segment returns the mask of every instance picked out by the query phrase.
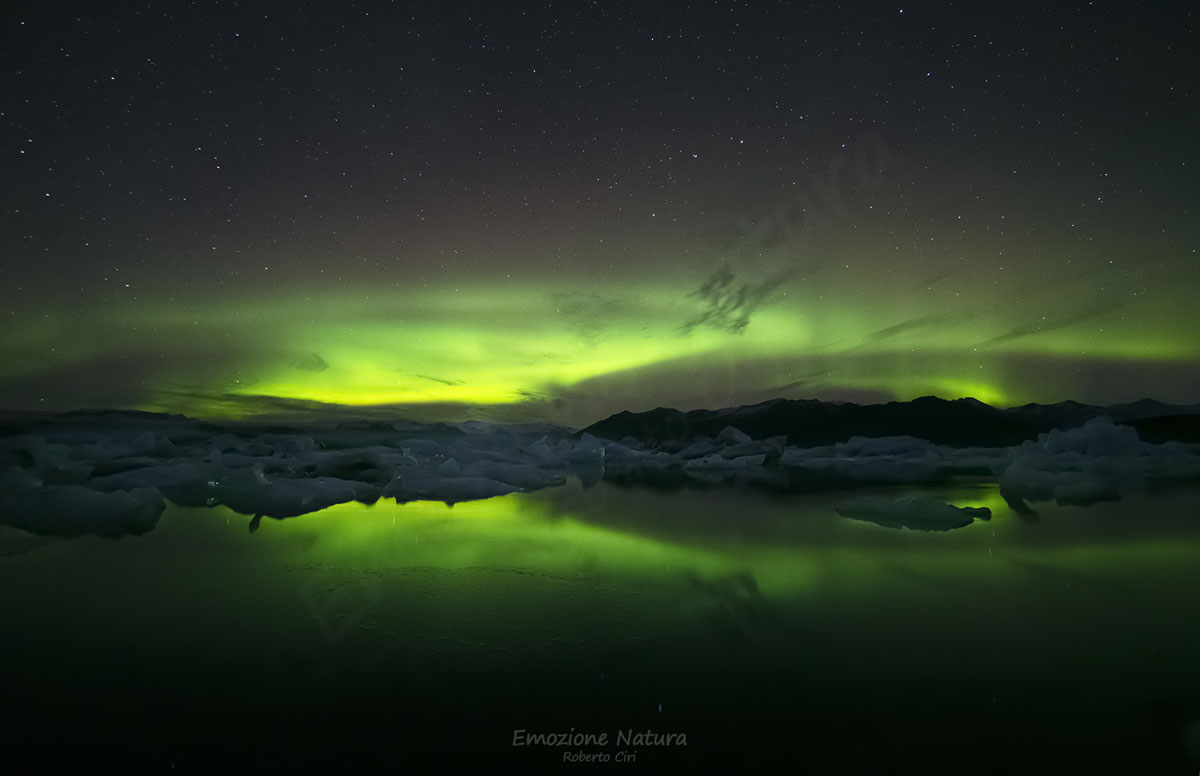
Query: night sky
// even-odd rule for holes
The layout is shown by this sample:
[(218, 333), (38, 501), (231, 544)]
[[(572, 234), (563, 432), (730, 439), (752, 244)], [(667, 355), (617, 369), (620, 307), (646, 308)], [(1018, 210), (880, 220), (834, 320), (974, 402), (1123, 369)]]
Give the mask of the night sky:
[(88, 3), (34, 3), (5, 13), (0, 48), (3, 227), (0, 231), (0, 408), (40, 410), (119, 406), (216, 418), (331, 415), (588, 423), (622, 409), (721, 407), (778, 397), (878, 401), (969, 396), (998, 405), (1075, 400), (1200, 402), (1200, 303), (1196, 12), (1189, 3), (964, 4), (959, 5), (735, 3)]

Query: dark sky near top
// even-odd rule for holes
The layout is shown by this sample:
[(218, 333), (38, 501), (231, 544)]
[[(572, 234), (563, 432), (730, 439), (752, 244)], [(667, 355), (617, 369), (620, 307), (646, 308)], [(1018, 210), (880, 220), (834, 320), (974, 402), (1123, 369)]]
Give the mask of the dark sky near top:
[(993, 401), (1200, 401), (1200, 360), (1193, 342), (1197, 323), (1196, 13), (1189, 4), (945, 4), (639, 3), (481, 4), (147, 3), (29, 4), (6, 13), (0, 47), (3, 125), (0, 407), (61, 409), (102, 404), (215, 415), (347, 410), (586, 422), (616, 409), (746, 403), (778, 395), (875, 401), (934, 393)]

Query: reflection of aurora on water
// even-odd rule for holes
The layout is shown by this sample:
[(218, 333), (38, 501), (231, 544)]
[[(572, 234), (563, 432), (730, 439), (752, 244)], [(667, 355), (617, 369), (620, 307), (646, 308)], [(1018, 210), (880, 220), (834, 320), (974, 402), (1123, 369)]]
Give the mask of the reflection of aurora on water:
[[(869, 489), (880, 497), (914, 496), (990, 507), (994, 517), (945, 534), (894, 531), (836, 516), (837, 493), (787, 497), (718, 490), (667, 493), (600, 483), (586, 489), (574, 480), (560, 488), (457, 504), (349, 503), (245, 531), (246, 517), (222, 508), (167, 508), (156, 531), (118, 542), (89, 537), (31, 545), (3, 526), (0, 537), (0, 602), (14, 627), (0, 652), (24, 669), (11, 683), (17, 701), (62, 685), (82, 699), (100, 696), (107, 671), (129, 675), (121, 696), (148, 705), (168, 682), (177, 713), (143, 721), (138, 757), (169, 755), (194, 764), (264, 746), (279, 763), (303, 756), (281, 744), (289, 730), (319, 729), (331, 741), (355, 741), (355, 761), (382, 756), (380, 740), (424, 758), (447, 726), (480, 742), (568, 722), (580, 729), (686, 730), (690, 749), (657, 763), (733, 758), (745, 763), (778, 752), (784, 730), (818, 759), (835, 758), (866, 720), (881, 727), (871, 740), (888, 751), (930, 725), (951, 725), (965, 713), (984, 724), (940, 745), (946, 757), (968, 758), (996, 731), (1020, 742), (1057, 719), (1056, 739), (1077, 758), (1174, 764), (1183, 761), (1200, 688), (1192, 657), (1200, 641), (1194, 620), (1178, 616), (1200, 592), (1200, 541), (1194, 525), (1195, 489), (1178, 489), (1080, 508), (1049, 505), (1034, 524), (1007, 510), (993, 485)], [(254, 743), (216, 732), (227, 697), (256, 718)], [(88, 577), (90, 594), (55, 582), (68, 568)], [(127, 759), (126, 746), (114, 738), (102, 751)], [(59, 726), (77, 730), (75, 718), (58, 709)], [(754, 751), (739, 750), (729, 737), (758, 742)], [(1016, 745), (996, 761), (1029, 754)], [(206, 741), (203, 753), (186, 743), (195, 735)], [(887, 699), (906, 698), (901, 717)]]
[[(703, 492), (656, 494), (605, 485), (583, 490), (577, 483), (558, 491), (518, 494), (459, 504), (342, 504), (268, 529), (280, 544), (325, 567), (471, 569), (480, 568), (614, 579), (734, 579), (740, 573), (749, 574), (763, 593), (791, 598), (827, 592), (830, 582), (863, 592), (878, 588), (879, 577), (901, 570), (972, 585), (995, 585), (1004, 574), (1033, 574), (1020, 566), (1109, 574), (1114, 563), (1130, 563), (1154, 577), (1167, 578), (1168, 570), (1200, 558), (1200, 545), (1182, 515), (1155, 519), (1167, 533), (1152, 539), (1138, 539), (1143, 528), (1127, 521), (1155, 505), (1155, 497), (1088, 507), (1048, 507), (1040, 523), (1031, 525), (1009, 510), (994, 486), (967, 485), (947, 488), (875, 488), (871, 492), (897, 496), (917, 493), (991, 508), (994, 518), (949, 535), (896, 532), (838, 519), (833, 508), (843, 494), (821, 494), (781, 500), (775, 497)], [(1196, 495), (1188, 489), (1163, 499), (1158, 509), (1177, 510)], [(224, 512), (228, 524), (244, 523), (245, 518), (217, 509), (212, 514), (189, 512), (188, 520), (210, 521)], [(1101, 539), (1072, 536), (1088, 524)], [(741, 505), (747, 513), (739, 519), (732, 516)]]

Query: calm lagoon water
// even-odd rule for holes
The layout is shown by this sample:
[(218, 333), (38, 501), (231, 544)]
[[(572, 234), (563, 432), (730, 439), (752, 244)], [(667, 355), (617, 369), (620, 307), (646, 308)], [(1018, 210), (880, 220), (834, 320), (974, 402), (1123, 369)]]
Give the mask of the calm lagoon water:
[[(1200, 490), (1167, 490), (1085, 508), (1040, 506), (1037, 518), (1011, 513), (991, 485), (878, 489), (868, 495), (923, 495), (993, 510), (993, 518), (946, 534), (902, 531), (841, 518), (832, 509), (847, 493), (783, 497), (729, 490), (654, 491), (572, 481), (562, 488), (468, 503), (350, 504), (248, 530), (250, 519), (223, 509), (168, 509), (153, 532), (120, 540), (41, 537), (0, 529), (0, 605), (6, 706), (19, 712), (3, 731), (9, 761), (28, 766), (188, 772), (366, 767), (691, 770), (699, 767), (785, 765), (810, 773), (1197, 773), (1200, 753)], [(607, 736), (581, 745), (513, 745), (537, 733), (571, 733)], [(609, 763), (562, 763), (579, 751)], [(624, 735), (649, 732), (680, 737), (627, 741)]]

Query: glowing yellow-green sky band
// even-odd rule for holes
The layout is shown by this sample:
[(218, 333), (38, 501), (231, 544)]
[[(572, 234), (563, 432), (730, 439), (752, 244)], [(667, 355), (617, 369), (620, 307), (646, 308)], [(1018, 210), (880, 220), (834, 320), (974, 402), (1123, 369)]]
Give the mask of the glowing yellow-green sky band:
[[(910, 399), (920, 395), (969, 396), (997, 405), (1076, 398), (1113, 401), (1138, 399), (1099, 390), (1077, 374), (1083, 365), (1100, 363), (1115, 374), (1144, 374), (1148, 364), (1166, 374), (1195, 360), (1193, 343), (1172, 326), (1170, 305), (1126, 305), (1114, 311), (1049, 310), (1045, 327), (1017, 326), (1002, 306), (965, 302), (951, 291), (925, 292), (927, 307), (916, 303), (922, 291), (856, 293), (848, 278), (825, 284), (817, 295), (803, 282), (783, 281), (757, 306), (743, 329), (705, 324), (687, 326), (705, 306), (681, 281), (640, 279), (578, 286), (567, 281), (522, 285), (475, 279), (385, 289), (335, 290), (328, 294), (280, 289), (257, 298), (234, 297), (193, 303), (150, 301), (50, 316), (14, 333), (0, 345), (5, 378), (37, 385), (44, 376), (75, 372), (94, 377), (100, 387), (92, 404), (119, 404), (122, 395), (135, 407), (217, 417), (254, 415), (271, 409), (403, 407), (420, 416), (422, 408), (481, 417), (544, 419), (578, 425), (624, 408), (720, 406), (783, 397)], [(65, 410), (52, 385), (45, 385), (39, 405)], [(1160, 381), (1162, 400), (1188, 400), (1179, 386)], [(123, 367), (124, 381), (105, 382), (104, 365)]]

